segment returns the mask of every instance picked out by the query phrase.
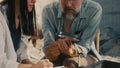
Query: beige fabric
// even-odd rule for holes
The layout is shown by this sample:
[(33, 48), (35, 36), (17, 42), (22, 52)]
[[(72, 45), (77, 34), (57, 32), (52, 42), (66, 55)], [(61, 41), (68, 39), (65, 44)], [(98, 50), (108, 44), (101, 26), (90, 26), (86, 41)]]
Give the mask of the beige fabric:
[[(97, 58), (91, 55), (88, 55), (86, 58), (82, 56), (80, 56), (79, 63), (80, 66), (87, 66), (98, 61)], [(64, 60), (63, 65), (67, 68), (77, 68), (78, 66), (78, 57), (72, 57), (74, 58), (69, 58)]]

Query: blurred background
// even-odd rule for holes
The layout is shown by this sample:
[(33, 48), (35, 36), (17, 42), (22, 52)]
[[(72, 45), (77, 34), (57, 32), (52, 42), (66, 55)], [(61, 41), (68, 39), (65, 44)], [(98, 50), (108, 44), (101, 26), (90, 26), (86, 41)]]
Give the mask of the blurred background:
[(120, 58), (120, 49), (119, 51), (120, 47), (120, 6), (119, 8), (120, 4), (120, 0), (93, 0), (99, 2), (101, 5), (103, 9), (103, 13), (102, 18), (100, 25), (100, 31), (101, 29), (100, 37), (101, 49), (100, 47), (101, 54), (108, 55), (112, 56), (117, 57), (119, 56)]

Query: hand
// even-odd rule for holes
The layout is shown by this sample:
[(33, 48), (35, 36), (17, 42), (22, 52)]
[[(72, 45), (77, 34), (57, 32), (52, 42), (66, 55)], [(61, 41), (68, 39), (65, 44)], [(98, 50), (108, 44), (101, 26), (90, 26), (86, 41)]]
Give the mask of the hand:
[(58, 39), (56, 42), (60, 45), (58, 46), (61, 52), (61, 53), (68, 54), (69, 49), (72, 44), (71, 40), (70, 40), (67, 38), (63, 39)]
[(55, 61), (58, 57), (60, 55), (60, 51), (58, 46), (59, 44), (55, 41), (53, 42), (48, 46), (50, 47), (44, 50), (44, 51), (46, 58), (50, 60), (51, 61)]
[(78, 52), (77, 48), (73, 45), (71, 45), (68, 52), (69, 52), (68, 55), (72, 57), (77, 57), (78, 56)]
[(72, 41), (74, 40), (72, 39), (71, 41), (71, 38), (65, 38), (63, 39), (59, 39), (58, 38), (57, 43), (61, 44), (59, 46), (60, 51), (64, 54), (71, 56), (77, 56), (78, 54), (77, 53), (77, 49), (74, 45)]
[(36, 64), (35, 64), (30, 68), (53, 68), (53, 64), (47, 59), (43, 60), (42, 60)]

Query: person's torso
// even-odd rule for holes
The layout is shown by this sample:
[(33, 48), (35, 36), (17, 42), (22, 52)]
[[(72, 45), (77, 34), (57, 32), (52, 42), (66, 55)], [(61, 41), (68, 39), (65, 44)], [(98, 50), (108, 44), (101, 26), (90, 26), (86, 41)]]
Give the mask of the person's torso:
[[(93, 1), (89, 0), (85, 0), (81, 6), (80, 10), (77, 16), (73, 21), (70, 28), (69, 33), (73, 35), (76, 35), (80, 38), (84, 31), (87, 27), (88, 25), (92, 23), (93, 22), (89, 22), (90, 19), (93, 14), (94, 16), (94, 13), (98, 8), (99, 10), (98, 6), (99, 8), (99, 4)], [(55, 30), (56, 34), (60, 34), (58, 33), (62, 32), (63, 27), (64, 23), (64, 20), (62, 16), (62, 11), (60, 7), (60, 4), (57, 2), (55, 2), (51, 4), (46, 7), (46, 11), (49, 12), (48, 17), (49, 15), (48, 19), (50, 26), (55, 27), (53, 29)]]

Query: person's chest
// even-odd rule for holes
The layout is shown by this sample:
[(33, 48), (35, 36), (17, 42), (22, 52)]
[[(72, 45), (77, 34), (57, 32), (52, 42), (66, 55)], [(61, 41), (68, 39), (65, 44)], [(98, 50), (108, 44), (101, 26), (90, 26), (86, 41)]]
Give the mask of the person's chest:
[(62, 31), (70, 33), (75, 34), (79, 32), (83, 32), (83, 30), (87, 27), (88, 23), (87, 24), (86, 19), (82, 18), (75, 18), (74, 20), (70, 21), (62, 19), (56, 20), (58, 21), (54, 23), (58, 23), (54, 26), (56, 26), (56, 29), (58, 33), (60, 32), (64, 32)]

